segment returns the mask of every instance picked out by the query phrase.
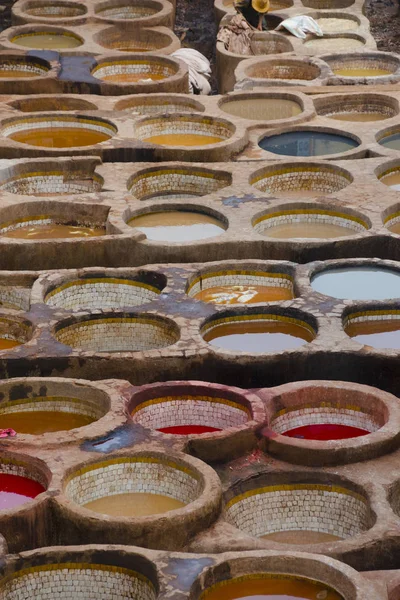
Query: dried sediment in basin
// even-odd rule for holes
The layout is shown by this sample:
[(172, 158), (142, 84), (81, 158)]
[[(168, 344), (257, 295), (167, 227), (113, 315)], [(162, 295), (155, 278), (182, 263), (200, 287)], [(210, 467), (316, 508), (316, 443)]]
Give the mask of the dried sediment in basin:
[(245, 119), (263, 121), (290, 119), (299, 115), (303, 112), (304, 106), (299, 97), (293, 94), (271, 93), (244, 93), (224, 97), (219, 103), (219, 108), (224, 112)]
[(334, 11), (330, 12), (321, 12), (323, 11), (309, 14), (312, 18), (314, 18), (324, 34), (355, 31), (361, 26), (361, 19), (355, 14), (349, 13), (342, 13)]
[(50, 64), (45, 60), (35, 57), (26, 56), (24, 57), (0, 57), (0, 79), (7, 78), (29, 78), (46, 76), (50, 69)]
[(47, 290), (45, 297), (45, 303), (53, 307), (69, 310), (84, 310), (112, 308), (112, 309), (133, 306), (138, 306), (156, 300), (166, 284), (166, 278), (158, 273), (147, 271), (142, 271), (136, 275), (124, 275), (109, 272), (89, 274), (81, 278), (73, 279), (68, 279), (58, 283)]
[(178, 166), (155, 167), (151, 167), (136, 174), (129, 179), (127, 186), (131, 194), (139, 200), (162, 200), (201, 197), (215, 192), (232, 184), (232, 177), (230, 173), (222, 171), (216, 171), (204, 168), (183, 166)]
[(63, 96), (49, 97), (43, 96), (28, 98), (24, 98), (20, 100), (16, 100), (9, 103), (9, 106), (19, 111), (24, 112), (64, 111), (76, 111), (97, 110), (97, 105), (89, 101), (74, 97)]
[(145, 351), (162, 348), (176, 343), (179, 339), (179, 328), (173, 321), (151, 314), (139, 314), (135, 315), (110, 313), (82, 317), (78, 319), (68, 319), (57, 324), (54, 331), (55, 338), (60, 342), (68, 346), (88, 352), (100, 353), (129, 352)]
[(328, 117), (334, 119), (354, 122), (356, 121), (365, 122), (382, 120), (394, 117), (399, 113), (399, 103), (395, 98), (383, 95), (368, 93), (369, 94), (345, 95), (333, 95), (323, 98), (315, 98), (314, 103), (316, 110), (319, 115)]
[(205, 108), (201, 103), (189, 97), (170, 94), (166, 95), (156, 94), (149, 95), (144, 96), (140, 95), (134, 97), (129, 97), (119, 101), (115, 105), (114, 109), (127, 111), (147, 115), (162, 113), (204, 112)]
[(366, 38), (360, 35), (352, 33), (344, 33), (340, 34), (324, 34), (324, 36), (319, 38), (314, 38), (307, 40), (303, 43), (303, 48), (313, 54), (320, 54), (334, 52), (344, 52), (363, 49), (361, 48), (366, 45)]

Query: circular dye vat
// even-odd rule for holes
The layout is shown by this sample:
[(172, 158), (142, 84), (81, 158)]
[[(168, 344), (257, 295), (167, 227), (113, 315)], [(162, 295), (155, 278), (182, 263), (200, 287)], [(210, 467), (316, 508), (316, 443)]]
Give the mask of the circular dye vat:
[(11, 133), (8, 137), (14, 141), (32, 146), (51, 148), (62, 148), (79, 147), (95, 145), (105, 141), (113, 137), (108, 132), (91, 129), (86, 129), (82, 127), (73, 126), (69, 127), (61, 127), (53, 126), (51, 127), (42, 127), (29, 129), (25, 129)]
[(393, 70), (388, 69), (376, 68), (370, 68), (372, 67), (336, 67), (332, 69), (334, 74), (343, 77), (356, 77), (367, 78), (374, 77), (389, 76), (393, 74)]
[(0, 473), (0, 510), (10, 510), (28, 502), (35, 498), (36, 496), (45, 491), (45, 488), (38, 482), (26, 477), (5, 473)]
[(368, 316), (362, 317), (353, 317), (350, 315), (344, 328), (347, 335), (359, 343), (379, 349), (400, 349), (400, 322), (399, 315), (387, 313), (380, 314), (371, 312)]
[(319, 54), (334, 52), (340, 52), (358, 49), (364, 46), (366, 42), (362, 38), (338, 36), (336, 37), (317, 38), (304, 42), (304, 47), (311, 50), (316, 53)]
[(350, 18), (342, 17), (322, 17), (315, 20), (321, 29), (323, 33), (328, 33), (348, 31), (355, 31), (359, 27), (359, 23), (355, 20)]
[(153, 212), (134, 217), (128, 221), (128, 225), (144, 233), (149, 240), (158, 241), (166, 241), (176, 243), (187, 242), (214, 237), (222, 234), (226, 229), (224, 223), (218, 219), (205, 213), (184, 211), (162, 211), (158, 212)]
[(203, 339), (210, 344), (219, 348), (235, 352), (257, 353), (278, 352), (297, 348), (311, 342), (315, 338), (315, 333), (311, 326), (302, 321), (273, 315), (240, 315), (209, 322), (202, 330)]
[(325, 114), (330, 118), (341, 121), (360, 122), (372, 122), (384, 120), (392, 116), (379, 111), (379, 108), (375, 111), (368, 108), (368, 110), (364, 112), (357, 112), (356, 106), (353, 110), (350, 106), (347, 108), (343, 107), (343, 112), (338, 111), (332, 114)]
[(298, 102), (289, 99), (268, 97), (267, 96), (261, 97), (249, 98), (236, 98), (221, 102), (220, 107), (224, 112), (238, 117), (257, 121), (287, 119), (299, 115), (303, 110), (301, 106)]
[(84, 43), (82, 39), (72, 33), (66, 32), (61, 33), (59, 32), (42, 32), (33, 32), (20, 34), (10, 39), (11, 42), (19, 46), (26, 47), (32, 49), (61, 50), (75, 48), (80, 46)]
[(206, 589), (200, 596), (199, 600), (302, 600), (343, 600), (343, 597), (333, 589), (326, 585), (317, 581), (298, 576), (278, 574), (261, 573), (263, 574), (249, 574), (228, 580), (221, 581)]
[(49, 19), (60, 19), (78, 17), (85, 14), (87, 11), (86, 7), (81, 4), (70, 2), (44, 2), (36, 1), (29, 4), (23, 11), (25, 13), (34, 17)]
[(314, 290), (325, 295), (341, 299), (362, 300), (378, 300), (396, 298), (400, 298), (400, 272), (379, 267), (354, 267), (329, 269), (312, 276), (311, 285)]
[(396, 191), (400, 191), (400, 169), (395, 169), (379, 177), (379, 181), (381, 182), (385, 185)]
[(15, 239), (37, 240), (52, 239), (69, 239), (93, 237), (106, 235), (106, 231), (105, 227), (61, 224), (53, 222), (49, 219), (38, 219), (30, 216), (29, 221), (21, 221), (10, 224), (6, 227), (0, 225), (0, 236)]
[[(12, 173), (12, 176), (4, 180), (0, 181), (0, 190), (10, 193), (19, 195), (50, 196), (69, 195), (93, 193), (101, 190), (103, 185), (103, 179), (95, 174), (89, 173), (84, 171), (80, 172), (72, 173), (65, 171), (53, 171), (37, 166), (38, 171), (17, 171)], [(21, 165), (22, 169), (28, 165), (26, 163)]]
[(0, 333), (0, 351), (3, 350), (11, 349), (24, 343), (14, 339), (10, 339), (6, 337), (2, 337)]
[(13, 59), (8, 59), (0, 61), (0, 78), (13, 78), (11, 79), (20, 78), (29, 78), (47, 75), (49, 68), (36, 62)]
[(400, 150), (400, 133), (394, 133), (396, 134), (389, 135), (384, 137), (378, 141), (379, 144), (387, 148), (396, 150)]
[(344, 213), (338, 213), (331, 211), (298, 209), (296, 210), (285, 210), (275, 213), (270, 213), (262, 216), (255, 220), (254, 227), (257, 232), (267, 237), (277, 239), (332, 239), (340, 237), (346, 237), (364, 232), (369, 227), (361, 219)]
[(349, 137), (343, 135), (319, 131), (294, 131), (265, 137), (258, 144), (260, 148), (274, 154), (292, 156), (310, 157), (311, 156), (319, 156), (343, 153), (355, 148), (360, 145), (357, 141)]
[(332, 440), (340, 440), (363, 436), (369, 434), (369, 431), (360, 428), (344, 425), (328, 423), (319, 423), (317, 424), (300, 426), (284, 432), (283, 435), (288, 437), (309, 440), (327, 441)]
[(226, 139), (218, 136), (204, 134), (188, 133), (172, 133), (168, 134), (153, 135), (147, 138), (144, 138), (143, 141), (154, 144), (159, 145), (172, 147), (185, 146), (200, 146), (214, 144), (223, 142)]
[(116, 4), (110, 3), (103, 4), (95, 8), (95, 12), (99, 17), (114, 20), (125, 20), (149, 17), (159, 12), (160, 8), (157, 4), (150, 2), (141, 4), (137, 2), (127, 3), (121, 2)]

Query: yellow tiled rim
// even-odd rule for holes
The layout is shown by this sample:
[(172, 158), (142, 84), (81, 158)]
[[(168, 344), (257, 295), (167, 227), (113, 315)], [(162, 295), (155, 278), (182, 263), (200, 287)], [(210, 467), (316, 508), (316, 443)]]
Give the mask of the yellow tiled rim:
[(366, 499), (361, 494), (340, 486), (335, 485), (317, 484), (283, 484), (281, 485), (277, 485), (267, 486), (250, 490), (234, 497), (226, 503), (225, 507), (228, 509), (235, 504), (249, 497), (256, 495), (268, 494), (272, 492), (305, 490), (306, 491), (317, 491), (348, 495), (353, 497), (366, 504)]
[(206, 396), (192, 395), (187, 395), (183, 394), (181, 395), (168, 396), (156, 398), (142, 402), (132, 410), (131, 415), (135, 414), (143, 409), (157, 404), (166, 403), (179, 400), (186, 401), (192, 401), (190, 400), (221, 404), (240, 410), (250, 416), (251, 416), (250, 410), (241, 404), (224, 398)]
[(223, 271), (211, 272), (202, 274), (198, 276), (190, 283), (189, 290), (201, 281), (209, 278), (240, 275), (245, 276), (251, 276), (263, 278), (269, 278), (284, 279), (288, 281), (293, 282), (293, 277), (285, 273), (265, 272), (261, 271), (243, 270), (225, 270)]
[(356, 318), (363, 317), (371, 317), (379, 315), (386, 315), (388, 316), (392, 315), (396, 316), (396, 318), (400, 319), (400, 310), (381, 309), (379, 310), (372, 310), (355, 312), (350, 314), (345, 317), (344, 322), (346, 323)]
[(316, 335), (314, 328), (306, 322), (299, 319), (275, 314), (244, 314), (242, 315), (235, 315), (213, 320), (205, 324), (202, 328), (203, 333), (217, 326), (233, 322), (235, 323), (249, 321), (280, 321), (297, 325), (308, 330), (312, 335)]
[(263, 221), (283, 216), (290, 215), (306, 215), (310, 214), (330, 216), (352, 221), (357, 223), (361, 225), (367, 229), (368, 225), (360, 218), (356, 216), (345, 213), (328, 210), (320, 209), (311, 209), (306, 208), (302, 209), (295, 209), (283, 210), (278, 212), (266, 214), (263, 215), (254, 220), (253, 225), (255, 225)]
[(137, 280), (123, 279), (108, 277), (84, 279), (79, 279), (67, 282), (55, 288), (51, 291), (46, 294), (45, 300), (47, 300), (60, 292), (71, 287), (84, 285), (97, 284), (124, 285), (127, 285), (141, 288), (145, 288), (157, 294), (161, 293), (159, 289), (149, 284), (141, 282)]
[[(225, 179), (224, 175), (219, 173), (211, 173), (199, 170), (197, 171), (193, 170), (175, 169), (162, 169), (158, 170), (140, 174), (140, 173), (133, 177), (133, 181), (130, 185), (132, 186), (144, 179), (166, 175), (171, 175), (169, 174), (186, 176), (190, 177), (194, 176), (206, 178), (211, 179)], [(171, 102), (169, 103), (165, 102), (166, 105), (171, 104)]]
[(249, 182), (253, 185), (260, 181), (275, 177), (293, 173), (316, 173), (320, 172), (322, 176), (323, 175), (339, 175), (345, 178), (350, 182), (353, 181), (351, 175), (344, 171), (331, 169), (325, 166), (321, 165), (322, 166), (291, 166), (278, 168), (273, 171), (264, 172), (258, 175)]
[(400, 217), (400, 211), (395, 212), (397, 213), (393, 213), (385, 218), (383, 222), (384, 222), (385, 225), (391, 221), (399, 217)]
[[(35, 172), (22, 173), (8, 178), (0, 182), (0, 188), (7, 184), (11, 182), (15, 182), (16, 183), (20, 180), (35, 178), (40, 177), (63, 177), (63, 182), (65, 183), (74, 182), (75, 178), (73, 177), (74, 173), (69, 173), (62, 171), (37, 171)], [(102, 181), (102, 177), (101, 177), (96, 174), (92, 174), (93, 181), (100, 182)], [(86, 177), (86, 174), (82, 173), (78, 173), (79, 176), (76, 179), (80, 180), (82, 177)]]
[(92, 326), (101, 323), (140, 323), (150, 325), (156, 325), (163, 326), (168, 328), (170, 323), (157, 319), (154, 315), (154, 318), (142, 317), (119, 317), (101, 318), (95, 319), (93, 318), (85, 320), (78, 321), (61, 327), (57, 330), (57, 334), (69, 329), (74, 329), (78, 328), (82, 326)]

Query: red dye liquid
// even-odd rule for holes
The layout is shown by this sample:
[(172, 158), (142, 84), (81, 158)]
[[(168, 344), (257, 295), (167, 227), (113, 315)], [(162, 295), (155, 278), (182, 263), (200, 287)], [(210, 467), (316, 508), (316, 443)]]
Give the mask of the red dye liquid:
[(303, 426), (286, 431), (283, 435), (294, 438), (300, 438), (300, 439), (325, 441), (330, 440), (340, 440), (363, 436), (369, 434), (369, 431), (359, 428), (344, 425), (334, 424), (316, 424), (312, 425)]
[(6, 474), (0, 474), (0, 510), (5, 510), (14, 508), (36, 497), (36, 496), (44, 491), (44, 487), (39, 483), (24, 477)]
[(194, 425), (185, 425), (181, 426), (175, 426), (157, 429), (161, 432), (178, 435), (202, 434), (205, 433), (220, 431), (220, 429), (206, 426)]

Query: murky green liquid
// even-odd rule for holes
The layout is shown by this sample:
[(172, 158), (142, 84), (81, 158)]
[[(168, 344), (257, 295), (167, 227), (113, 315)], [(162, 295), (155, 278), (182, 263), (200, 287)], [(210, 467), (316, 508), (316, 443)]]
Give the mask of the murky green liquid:
[(309, 157), (343, 153), (358, 146), (358, 142), (351, 138), (346, 136), (318, 131), (295, 131), (263, 138), (258, 145), (264, 150), (280, 155)]
[(82, 41), (78, 38), (74, 36), (58, 34), (56, 33), (43, 33), (41, 34), (28, 34), (15, 37), (11, 39), (12, 43), (25, 47), (33, 49), (39, 49), (58, 50), (74, 48), (78, 47), (82, 45)]

